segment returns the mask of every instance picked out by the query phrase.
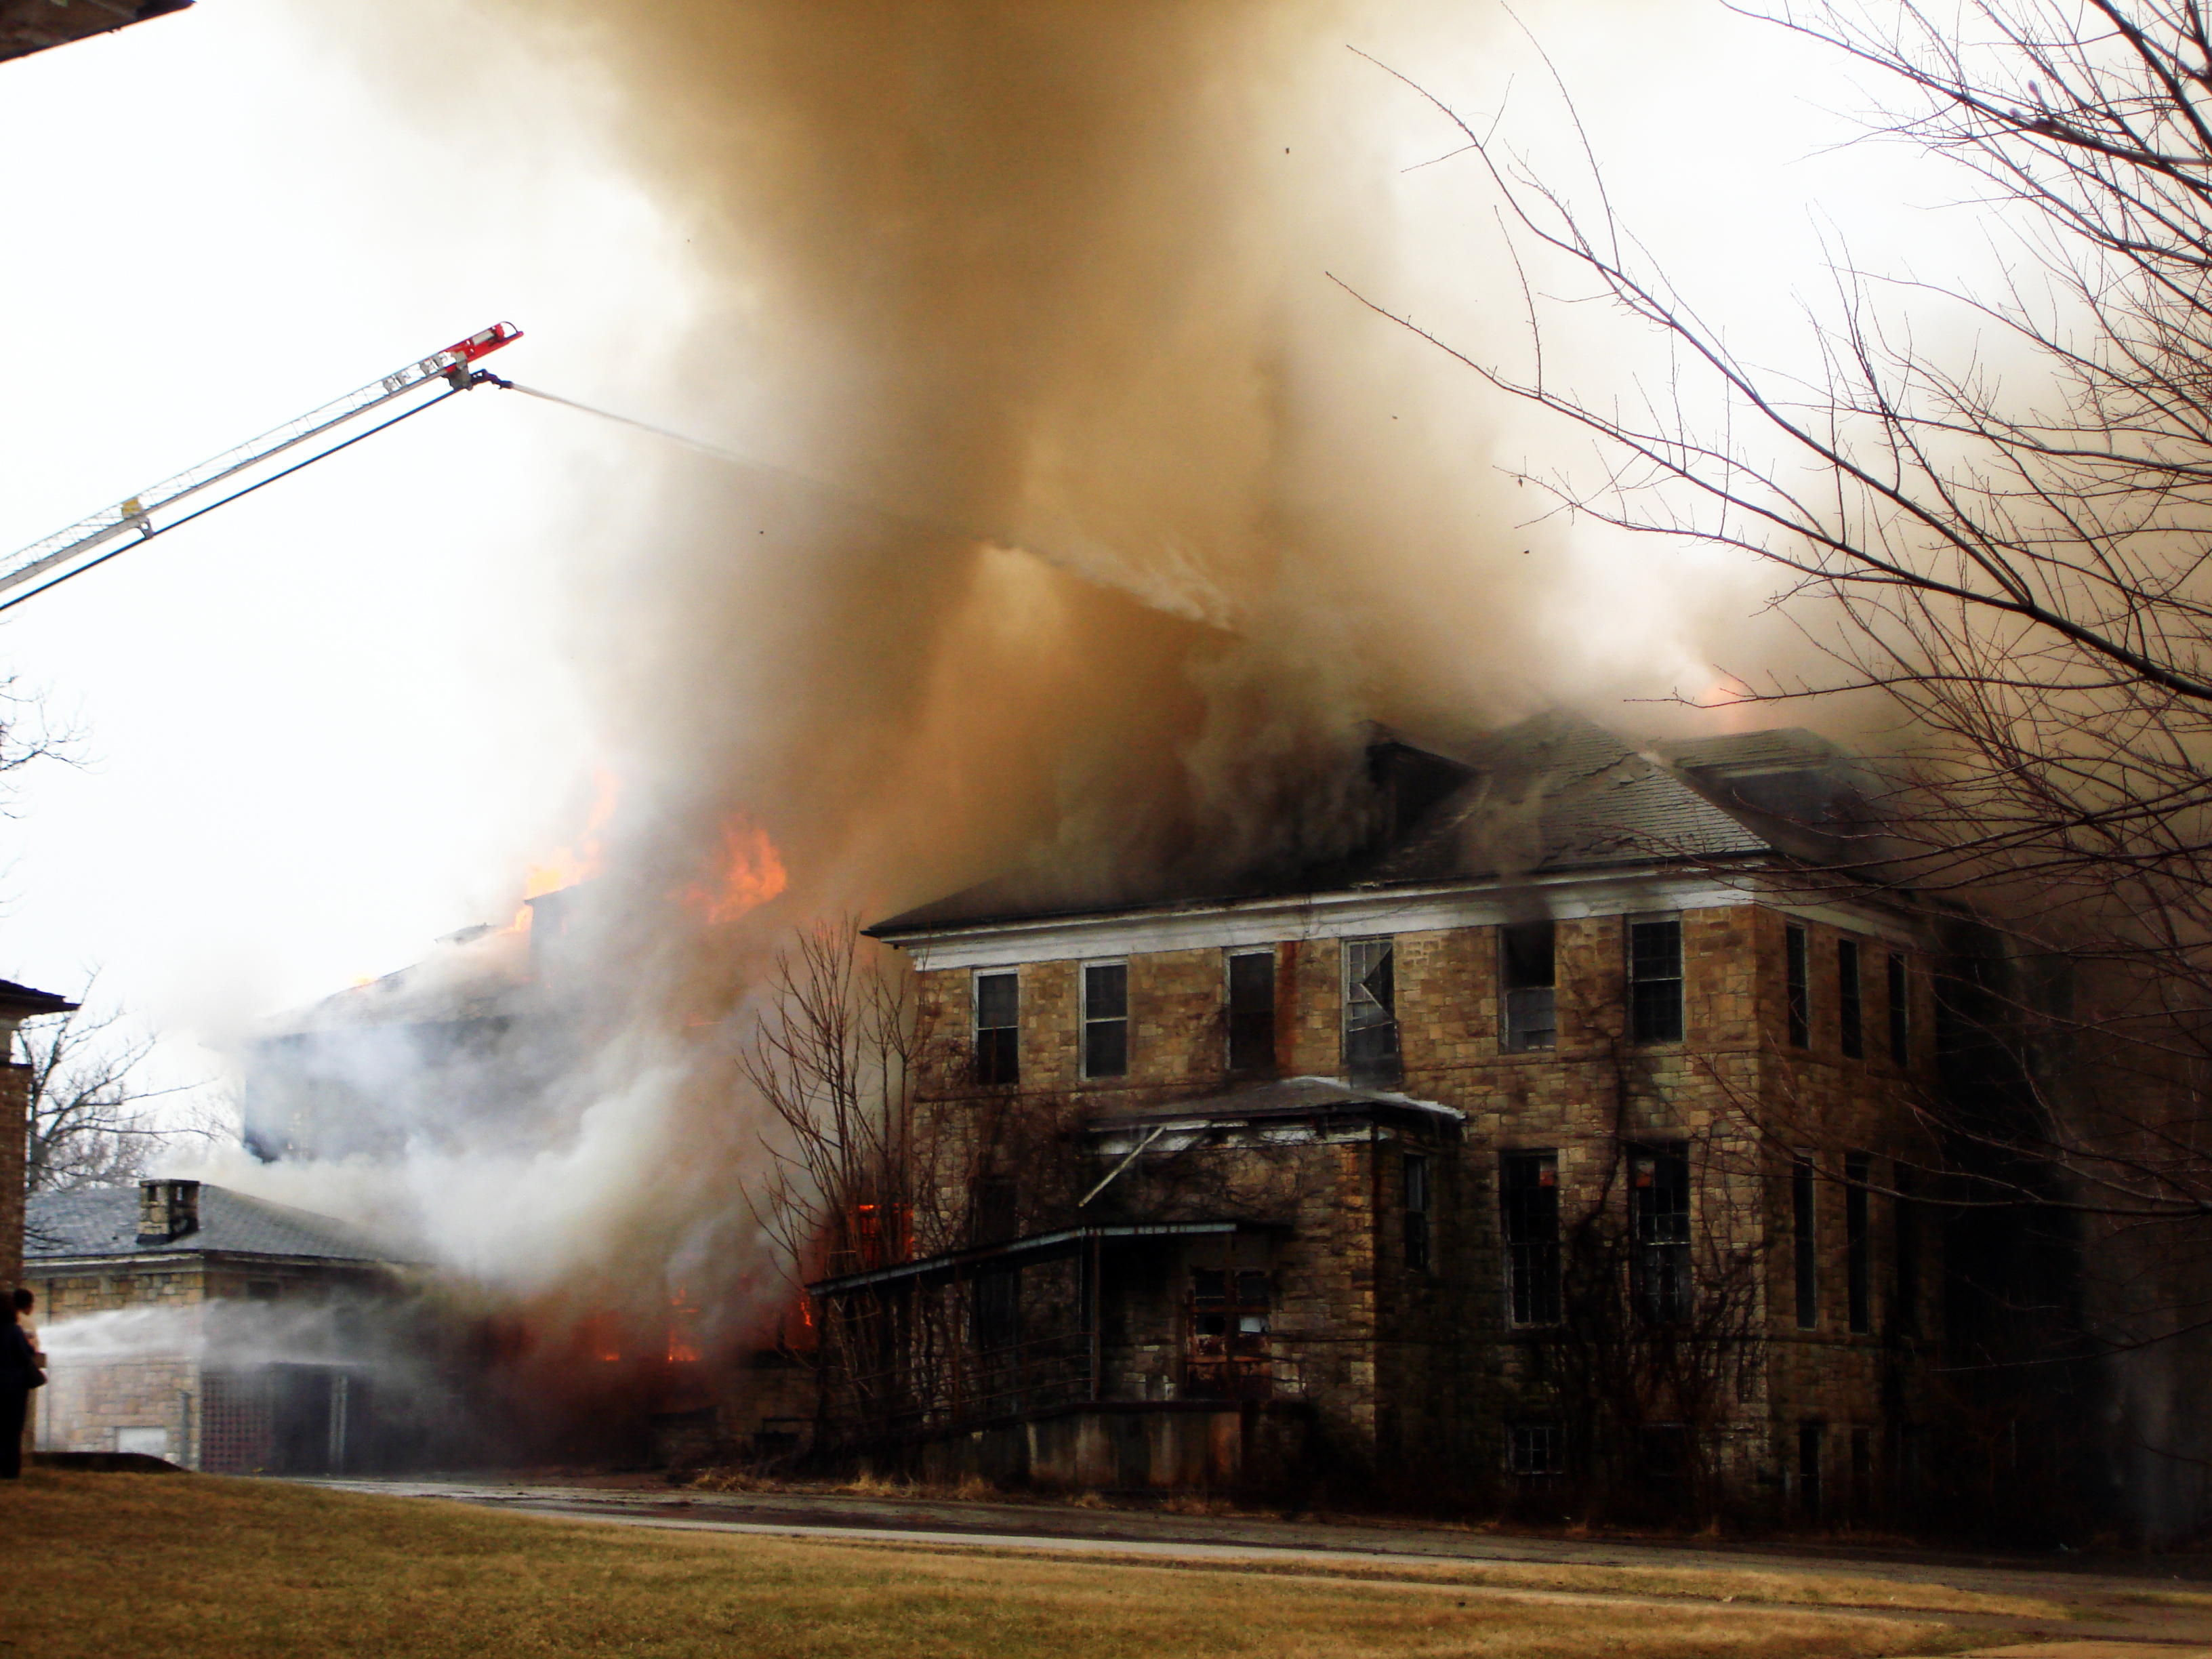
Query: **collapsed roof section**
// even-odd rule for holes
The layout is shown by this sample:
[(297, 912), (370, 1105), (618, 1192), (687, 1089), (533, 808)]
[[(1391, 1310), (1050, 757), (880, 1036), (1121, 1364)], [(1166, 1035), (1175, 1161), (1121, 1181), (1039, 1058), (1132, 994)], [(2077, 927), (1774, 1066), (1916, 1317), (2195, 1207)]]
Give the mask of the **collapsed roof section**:
[(1049, 869), (996, 878), (901, 914), (866, 930), (892, 943), (939, 929), (1295, 894), (1480, 883), (1656, 865), (1872, 863), (1881, 853), (1872, 775), (1845, 751), (1807, 730), (1778, 729), (1682, 741), (1632, 744), (1572, 712), (1552, 710), (1457, 750), (1378, 728), (1366, 750), (1372, 792), (1368, 842), (1336, 863), (1279, 874), (1107, 892), (1072, 886)]

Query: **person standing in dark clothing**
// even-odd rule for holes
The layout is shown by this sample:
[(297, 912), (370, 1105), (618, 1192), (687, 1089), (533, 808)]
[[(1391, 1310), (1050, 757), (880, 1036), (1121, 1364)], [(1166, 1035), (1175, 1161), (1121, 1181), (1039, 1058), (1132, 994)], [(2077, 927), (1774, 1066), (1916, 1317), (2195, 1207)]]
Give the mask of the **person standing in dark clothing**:
[(30, 1390), (46, 1381), (36, 1352), (21, 1326), (15, 1299), (11, 1295), (0, 1310), (5, 1316), (0, 1320), (0, 1479), (13, 1480), (20, 1477), (23, 1431)]

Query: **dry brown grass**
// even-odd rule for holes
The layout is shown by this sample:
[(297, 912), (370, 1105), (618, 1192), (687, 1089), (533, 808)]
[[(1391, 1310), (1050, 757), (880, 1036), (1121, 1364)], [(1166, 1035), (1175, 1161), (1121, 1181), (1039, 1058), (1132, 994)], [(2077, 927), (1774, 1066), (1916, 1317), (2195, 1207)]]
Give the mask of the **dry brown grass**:
[(652, 1656), (652, 1659), (829, 1659), (829, 1656), (957, 1655), (984, 1659), (1177, 1659), (1181, 1656), (1264, 1656), (1268, 1659), (1508, 1654), (1540, 1659), (1773, 1659), (1939, 1652), (1970, 1644), (1960, 1633), (1923, 1621), (1713, 1605), (1574, 1601), (1488, 1595), (1468, 1583), (1384, 1584), (955, 1551), (939, 1553), (571, 1522), (268, 1482), (35, 1471), (0, 1493), (0, 1555), (16, 1565), (0, 1628), (0, 1653), (69, 1659), (130, 1653), (251, 1659), (301, 1655), (417, 1659), (457, 1656)]

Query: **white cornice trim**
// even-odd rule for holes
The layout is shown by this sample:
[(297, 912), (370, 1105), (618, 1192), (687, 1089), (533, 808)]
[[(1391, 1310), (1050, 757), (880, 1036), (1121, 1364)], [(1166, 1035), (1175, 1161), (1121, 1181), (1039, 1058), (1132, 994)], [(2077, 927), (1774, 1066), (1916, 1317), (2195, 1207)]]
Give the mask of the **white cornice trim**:
[(1767, 902), (1785, 912), (1909, 946), (1919, 939), (1908, 917), (1875, 899), (1807, 904), (1761, 897), (1761, 890), (1784, 884), (1750, 868), (1736, 879), (1672, 865), (1533, 877), (1513, 883), (1461, 883), (1368, 888), (1229, 901), (1200, 901), (1169, 907), (902, 929), (885, 941), (912, 954), (918, 968), (957, 969), (1209, 948), (1233, 949), (1373, 934), (1435, 932), (1544, 917), (1568, 920), (1640, 912), (1705, 909)]

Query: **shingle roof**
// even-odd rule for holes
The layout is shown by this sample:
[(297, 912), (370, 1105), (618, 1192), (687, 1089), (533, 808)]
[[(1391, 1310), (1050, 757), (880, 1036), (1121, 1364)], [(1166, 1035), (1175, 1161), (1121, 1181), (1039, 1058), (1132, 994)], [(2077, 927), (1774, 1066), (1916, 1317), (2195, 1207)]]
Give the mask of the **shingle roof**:
[(195, 1252), (382, 1262), (401, 1261), (401, 1256), (344, 1223), (203, 1182), (198, 1191), (198, 1230), (163, 1243), (138, 1245), (139, 1190), (135, 1187), (95, 1188), (33, 1195), (27, 1203), (25, 1243), (26, 1264), (46, 1259), (94, 1255), (130, 1256)]
[(20, 1018), (73, 1012), (79, 1005), (57, 994), (40, 990), (13, 981), (0, 979), (0, 1012)]
[(1801, 729), (1767, 731), (1638, 746), (1571, 712), (1554, 711), (1531, 718), (1463, 750), (1425, 749), (1395, 733), (1383, 734), (1397, 757), (1415, 757), (1435, 775), (1464, 780), (1422, 799), (1427, 804), (1384, 845), (1332, 866), (1154, 890), (1115, 890), (1047, 868), (994, 879), (900, 914), (867, 930), (889, 939), (927, 929), (1275, 894), (1334, 892), (1402, 884), (1495, 880), (1626, 865), (1734, 860), (1773, 855), (1807, 860), (1833, 857), (1874, 830), (1855, 763), (1830, 743)]

